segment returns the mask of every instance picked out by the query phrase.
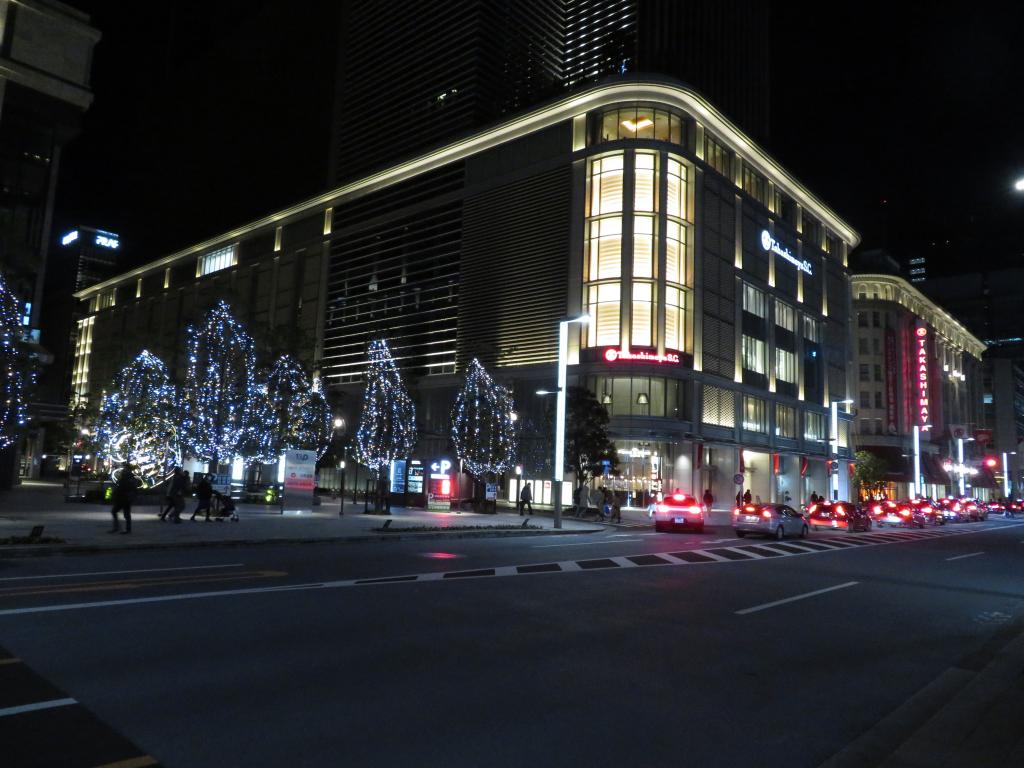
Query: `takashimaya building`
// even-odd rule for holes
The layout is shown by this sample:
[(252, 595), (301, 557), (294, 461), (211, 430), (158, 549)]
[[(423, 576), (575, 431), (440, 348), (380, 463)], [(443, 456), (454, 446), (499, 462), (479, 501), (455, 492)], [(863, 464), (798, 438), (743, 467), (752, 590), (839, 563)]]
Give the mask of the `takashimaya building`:
[[(571, 326), (569, 379), (589, 387), (608, 408), (620, 462), (619, 477), (606, 479), (641, 498), (644, 491), (712, 488), (720, 506), (728, 506), (738, 489), (796, 503), (830, 491), (827, 462), (836, 453), (838, 494), (848, 496), (852, 409), (854, 395), (851, 304), (847, 251), (858, 243), (858, 234), (694, 90), (675, 82), (617, 80), (564, 97), (442, 147), (80, 291), (88, 313), (79, 323), (73, 389), (77, 395), (96, 398), (115, 372), (144, 346), (165, 359), (177, 377), (184, 375), (184, 328), (216, 300), (226, 298), (258, 338), (282, 340), (296, 350), (341, 399), (350, 424), (357, 419), (369, 339), (386, 336), (418, 402), (421, 436), (415, 459), (432, 460), (449, 453), (450, 405), (467, 361), (476, 356), (500, 379), (512, 385), (524, 419), (544, 409), (534, 390), (554, 383), (558, 320), (588, 314), (590, 323)], [(541, 477), (535, 498), (551, 498)]]
[[(912, 482), (924, 486), (918, 492), (933, 498), (960, 492), (960, 478), (964, 479), (964, 492), (977, 496), (1002, 495), (991, 468), (984, 465), (987, 440), (983, 407), (984, 384), (982, 358), (986, 345), (969, 332), (960, 322), (906, 280), (892, 274), (854, 274), (852, 281), (856, 344), (856, 446), (882, 457), (887, 466), (889, 499), (908, 497)], [(918, 430), (921, 478), (915, 481), (913, 433)]]

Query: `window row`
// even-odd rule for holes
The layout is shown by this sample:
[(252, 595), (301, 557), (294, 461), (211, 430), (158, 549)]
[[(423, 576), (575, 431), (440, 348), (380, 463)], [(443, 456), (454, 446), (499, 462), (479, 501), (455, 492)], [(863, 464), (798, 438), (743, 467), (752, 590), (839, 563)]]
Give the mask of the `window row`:
[(869, 408), (873, 407), (879, 409), (883, 408), (883, 394), (881, 390), (874, 391), (873, 404), (872, 403), (872, 391), (862, 390), (860, 392), (860, 408)]
[(607, 410), (610, 416), (644, 416), (689, 419), (686, 403), (688, 382), (660, 377), (641, 376), (611, 377), (588, 377), (587, 386)]
[[(589, 284), (586, 294), (587, 311), (591, 321), (586, 325), (586, 343), (588, 347), (605, 346), (618, 346), (622, 340), (621, 323), (621, 284), (617, 282)], [(657, 311), (655, 283), (634, 281), (632, 285), (629, 344), (639, 347), (657, 347), (657, 339), (655, 330)], [(686, 349), (687, 330), (686, 325), (686, 290), (667, 285), (664, 298), (665, 318), (662, 334), (665, 348), (678, 351)]]
[(666, 110), (640, 106), (631, 106), (605, 110), (593, 124), (595, 129), (591, 134), (591, 144), (628, 139), (635, 139), (664, 141), (679, 145), (683, 145), (685, 124), (680, 114)]
[[(709, 385), (703, 386), (702, 422), (713, 426), (734, 427), (735, 422), (734, 408), (738, 394), (730, 390)], [(767, 434), (769, 429), (768, 416), (769, 403), (762, 398), (742, 394), (741, 426), (748, 432)], [(778, 438), (797, 439), (797, 411), (795, 407), (775, 402), (775, 416), (774, 433)], [(825, 418), (823, 414), (812, 412), (804, 412), (804, 438), (810, 440), (821, 441), (825, 439)]]
[(197, 261), (196, 273), (196, 277), (200, 277), (214, 272), (232, 267), (237, 265), (237, 248), (234, 244), (223, 248), (212, 251), (199, 257)]
[[(619, 215), (591, 220), (587, 226), (587, 256), (585, 280), (590, 281), (621, 278), (622, 274), (622, 252), (623, 220)], [(633, 277), (652, 279), (657, 276), (655, 218), (651, 216), (638, 215), (633, 217)], [(684, 285), (690, 281), (686, 270), (687, 228), (670, 219), (666, 223), (665, 252), (665, 278), (667, 282)]]

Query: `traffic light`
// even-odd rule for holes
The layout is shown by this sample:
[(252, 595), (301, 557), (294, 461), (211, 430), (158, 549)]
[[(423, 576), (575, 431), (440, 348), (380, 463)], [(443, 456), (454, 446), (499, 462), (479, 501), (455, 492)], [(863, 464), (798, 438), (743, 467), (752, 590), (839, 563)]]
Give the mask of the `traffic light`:
[(998, 460), (994, 457), (989, 456), (984, 459), (984, 463), (986, 467), (991, 468), (995, 468), (998, 464)]

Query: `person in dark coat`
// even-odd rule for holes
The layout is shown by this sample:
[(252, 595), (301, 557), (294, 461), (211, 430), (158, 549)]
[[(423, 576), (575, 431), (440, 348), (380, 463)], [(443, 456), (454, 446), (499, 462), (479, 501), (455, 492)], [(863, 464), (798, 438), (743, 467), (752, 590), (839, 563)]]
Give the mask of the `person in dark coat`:
[(743, 496), (743, 504), (750, 504), (752, 500), (751, 490), (747, 489)]
[(212, 505), (213, 489), (209, 475), (204, 475), (195, 488), (195, 493), (197, 500), (197, 505), (190, 519), (194, 522), (196, 515), (205, 510), (205, 520), (210, 522), (210, 514)]
[(175, 467), (174, 472), (170, 481), (167, 494), (170, 504), (169, 510), (161, 513), (160, 518), (164, 520), (166, 514), (170, 513), (170, 519), (175, 523), (181, 523), (180, 516), (185, 507), (185, 498), (189, 490), (189, 484), (188, 475), (183, 471), (181, 467)]
[(526, 483), (522, 489), (520, 496), (520, 516), (524, 515), (527, 508), (529, 508), (529, 514), (533, 516), (532, 503), (532, 491), (530, 483)]
[(710, 488), (705, 490), (703, 497), (703, 501), (706, 512), (710, 512), (714, 501), (714, 497)]
[(122, 512), (125, 520), (125, 527), (124, 534), (131, 534), (131, 506), (140, 483), (132, 471), (131, 465), (126, 462), (113, 488), (111, 513), (113, 520), (113, 526), (110, 533), (118, 533), (120, 529), (118, 512)]

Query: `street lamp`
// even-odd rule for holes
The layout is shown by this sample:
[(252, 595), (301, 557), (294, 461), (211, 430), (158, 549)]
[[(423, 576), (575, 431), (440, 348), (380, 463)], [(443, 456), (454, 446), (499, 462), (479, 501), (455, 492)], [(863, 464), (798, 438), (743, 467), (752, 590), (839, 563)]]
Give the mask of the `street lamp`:
[(958, 438), (958, 461), (960, 470), (959, 473), (958, 486), (960, 498), (961, 497), (965, 496), (965, 473), (962, 471), (964, 466), (964, 443), (973, 441), (976, 439), (972, 437), (970, 438)]
[(566, 416), (566, 399), (568, 352), (568, 326), (572, 323), (586, 324), (591, 320), (587, 314), (578, 317), (564, 319), (559, 322), (557, 386), (555, 390), (537, 390), (538, 395), (556, 394), (555, 446), (552, 489), (553, 503), (554, 528), (562, 529), (562, 503), (561, 494), (564, 471), (565, 426)]
[(1024, 192), (1024, 176), (1015, 181), (1014, 185), (1014, 189), (1019, 192)]
[[(339, 462), (340, 475), (339, 512), (339, 516), (344, 516), (345, 494), (345, 477), (346, 461), (345, 459), (347, 451), (343, 440), (341, 448), (342, 451), (341, 458)], [(334, 417), (333, 424), (335, 432), (335, 437), (337, 437), (339, 432), (344, 432), (347, 423), (343, 417)]]
[(913, 481), (910, 488), (910, 494), (911, 498), (917, 498), (922, 490), (921, 473), (920, 446), (920, 432), (929, 430), (932, 426), (931, 424), (919, 426), (915, 424), (913, 428), (913, 444), (914, 474)]
[(833, 459), (831, 479), (832, 499), (838, 501), (839, 485), (838, 462), (838, 405), (853, 404), (854, 399), (831, 400), (831, 438), (830, 442), (831, 452)]

